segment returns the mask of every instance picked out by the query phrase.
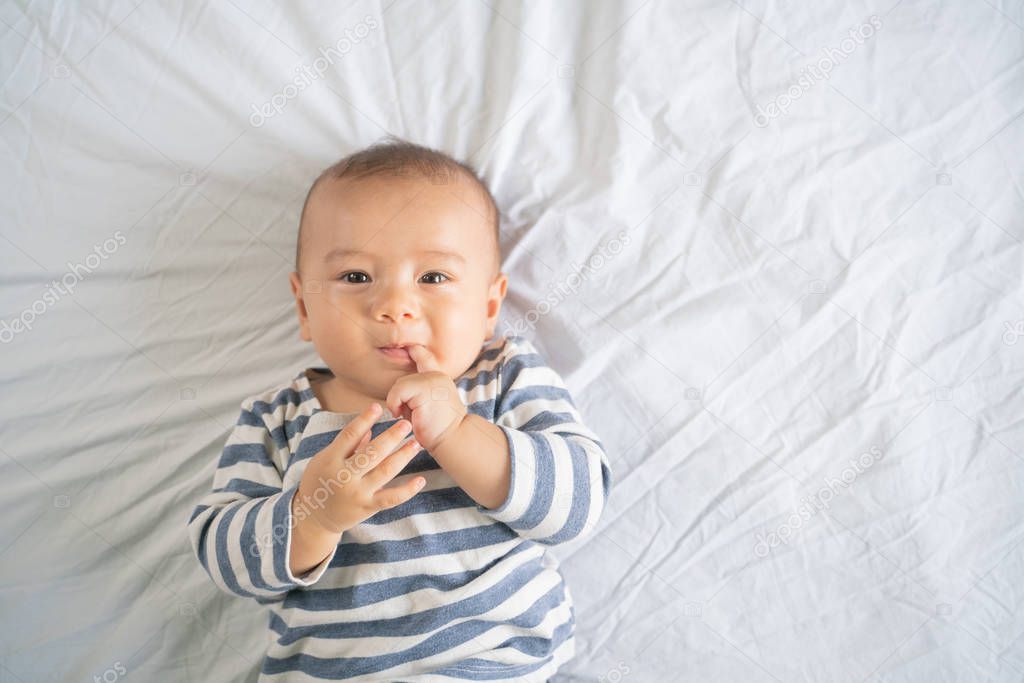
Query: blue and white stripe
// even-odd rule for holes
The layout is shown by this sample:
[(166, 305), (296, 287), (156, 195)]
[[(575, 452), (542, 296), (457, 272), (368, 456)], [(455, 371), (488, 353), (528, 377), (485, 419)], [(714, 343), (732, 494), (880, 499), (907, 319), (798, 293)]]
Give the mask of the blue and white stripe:
[[(192, 546), (203, 567), (221, 590), (269, 605), (268, 646), (260, 681), (450, 681), (454, 680), (545, 681), (574, 654), (575, 615), (571, 595), (546, 547), (587, 536), (596, 526), (613, 482), (604, 446), (584, 424), (562, 380), (525, 337), (497, 337), (482, 348), (476, 362), (455, 383), (468, 410), (497, 424), (508, 438), (512, 474), (508, 498), (496, 509), (487, 509), (472, 500), (424, 450), (418, 453), (394, 482), (422, 475), (428, 484), (408, 502), (375, 515), (344, 534), (331, 556), (302, 576), (294, 576), (287, 565), (293, 520), (290, 505), (308, 460), (325, 447), (354, 415), (321, 411), (305, 370), (284, 386), (244, 400), (238, 420), (222, 452), (210, 491), (197, 505), (187, 525)], [(387, 429), (396, 419), (387, 410), (373, 429), (373, 437)]]

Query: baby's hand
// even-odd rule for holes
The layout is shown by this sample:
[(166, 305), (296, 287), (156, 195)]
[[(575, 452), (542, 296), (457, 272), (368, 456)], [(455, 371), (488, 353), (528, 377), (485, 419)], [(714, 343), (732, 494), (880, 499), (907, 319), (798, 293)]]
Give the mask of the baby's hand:
[(293, 506), (306, 508), (308, 516), (327, 532), (340, 534), (384, 509), (395, 507), (412, 498), (425, 483), (424, 477), (414, 477), (400, 486), (384, 488), (422, 448), (413, 438), (396, 450), (396, 446), (407, 436), (411, 425), (406, 419), (399, 421), (370, 441), (372, 427), (380, 413), (381, 407), (375, 402), (349, 422), (328, 446), (312, 457), (303, 474)]
[(467, 410), (461, 399), (453, 380), (443, 371), (433, 354), (424, 345), (414, 345), (407, 348), (417, 367), (417, 373), (406, 375), (397, 380), (386, 397), (387, 406), (395, 416), (406, 416), (411, 420), (415, 437), (428, 451), (433, 451), (452, 433), (456, 431), (467, 415)]

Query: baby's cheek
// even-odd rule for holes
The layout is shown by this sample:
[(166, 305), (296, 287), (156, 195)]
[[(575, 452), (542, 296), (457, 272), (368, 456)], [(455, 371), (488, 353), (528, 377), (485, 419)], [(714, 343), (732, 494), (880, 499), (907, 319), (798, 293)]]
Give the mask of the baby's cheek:
[(336, 310), (340, 308), (348, 309), (353, 307), (354, 303), (354, 298), (350, 295), (346, 296), (341, 287), (336, 282), (328, 281), (324, 282), (321, 293), (318, 296), (323, 303), (329, 305)]

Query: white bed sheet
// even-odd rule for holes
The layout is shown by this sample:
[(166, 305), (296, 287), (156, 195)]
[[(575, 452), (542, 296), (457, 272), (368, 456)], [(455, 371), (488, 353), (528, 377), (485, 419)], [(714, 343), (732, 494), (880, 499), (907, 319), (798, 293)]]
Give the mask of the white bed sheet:
[[(1024, 394), (1024, 288), (1021, 283), (1024, 229), (1024, 7), (1020, 2), (923, 0), (803, 3), (634, 1), (619, 3), (406, 2), (299, 3), (141, 2), (0, 4), (0, 286), (2, 322), (29, 321), (32, 329), (0, 331), (0, 475), (5, 513), (0, 522), (0, 681), (148, 680), (247, 681), (259, 669), (265, 608), (217, 592), (190, 552), (184, 522), (204, 489), (242, 398), (276, 385), (319, 358), (299, 340), (287, 280), (303, 192), (320, 167), (391, 132), (468, 159), (482, 171), (503, 209), (503, 262), (511, 280), (502, 325), (531, 337), (569, 384), (585, 417), (607, 444), (616, 481), (599, 530), (581, 543), (554, 548), (577, 604), (577, 655), (556, 681), (1020, 681), (1024, 675)], [(294, 94), (284, 87), (333, 45), (329, 69)], [(75, 289), (56, 297), (51, 283), (64, 277)], [(790, 97), (785, 113), (758, 116)]]

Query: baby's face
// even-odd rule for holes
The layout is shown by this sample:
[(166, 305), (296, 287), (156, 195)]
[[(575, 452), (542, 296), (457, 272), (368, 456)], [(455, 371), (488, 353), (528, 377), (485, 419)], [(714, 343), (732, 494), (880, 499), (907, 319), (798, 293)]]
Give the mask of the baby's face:
[(449, 177), (449, 184), (439, 186), (421, 178), (385, 176), (352, 181), (325, 180), (315, 189), (307, 207), (300, 264), (301, 275), (292, 272), (291, 281), (297, 303), (302, 339), (310, 341), (335, 375), (339, 394), (358, 399), (383, 400), (399, 376), (418, 371), (407, 352), (384, 352), (379, 348), (390, 344), (422, 344), (433, 353), (444, 372), (454, 379), (466, 371), (494, 332), (508, 279), (495, 268), (495, 247), (488, 206), (478, 188), (462, 177)]

